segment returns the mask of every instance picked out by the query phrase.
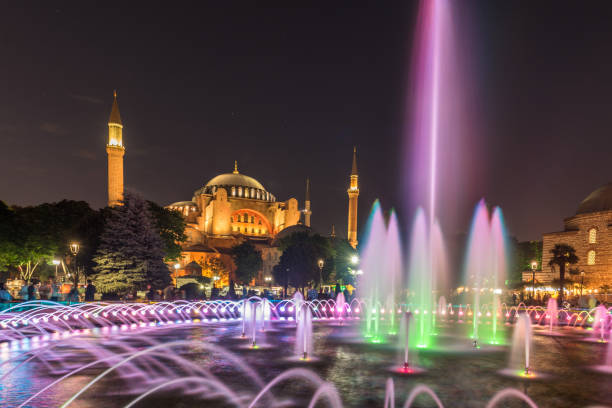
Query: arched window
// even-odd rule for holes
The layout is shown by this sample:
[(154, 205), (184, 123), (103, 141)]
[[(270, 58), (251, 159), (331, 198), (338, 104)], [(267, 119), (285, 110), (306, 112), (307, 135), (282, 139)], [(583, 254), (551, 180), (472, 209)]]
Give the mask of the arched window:
[(595, 244), (597, 241), (597, 229), (595, 228), (591, 228), (588, 233), (588, 242), (591, 244)]
[(236, 195), (236, 190), (235, 186), (232, 186), (231, 191), (231, 195), (234, 196)]
[(251, 216), (250, 222), (253, 223), (255, 222), (254, 216)]
[(587, 264), (590, 265), (595, 265), (596, 263), (596, 253), (594, 250), (590, 250), (589, 252), (588, 250), (587, 260)]

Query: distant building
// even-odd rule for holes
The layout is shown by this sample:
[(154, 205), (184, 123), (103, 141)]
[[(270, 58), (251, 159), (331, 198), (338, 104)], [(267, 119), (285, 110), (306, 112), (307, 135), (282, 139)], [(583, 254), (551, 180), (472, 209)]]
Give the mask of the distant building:
[[(179, 201), (165, 207), (181, 212), (187, 224), (186, 231), (187, 241), (182, 244), (183, 250), (180, 262), (174, 272), (175, 277), (206, 273), (205, 269), (214, 267), (211, 258), (218, 258), (227, 269), (227, 273), (220, 277), (220, 284), (227, 284), (231, 274), (235, 269), (231, 256), (231, 247), (248, 240), (261, 251), (264, 263), (262, 270), (255, 279), (255, 284), (262, 285), (270, 282), (273, 267), (278, 263), (281, 253), (277, 246), (278, 238), (300, 231), (309, 231), (312, 213), (310, 195), (310, 179), (306, 180), (304, 207), (300, 209), (296, 198), (280, 201), (256, 179), (239, 172), (236, 161), (232, 173), (223, 173), (212, 178), (203, 186), (195, 191), (190, 201)], [(108, 156), (108, 206), (119, 205), (123, 197), (123, 159), (125, 152), (123, 141), (123, 128), (115, 91), (109, 122), (109, 136), (106, 148)], [(354, 148), (352, 167), (348, 192), (349, 199), (348, 212), (348, 240), (354, 248), (357, 244), (357, 202), (359, 194), (356, 155)]]
[[(566, 279), (575, 281), (577, 285), (584, 281), (584, 293), (599, 293), (604, 285), (612, 285), (612, 182), (599, 188), (587, 196), (580, 204), (575, 215), (564, 220), (564, 231), (543, 234), (542, 265), (542, 271), (536, 274), (536, 281), (543, 283), (548, 283), (560, 278), (558, 268), (551, 268), (549, 264), (551, 257), (550, 250), (557, 244), (567, 244), (573, 247), (580, 261), (575, 265), (570, 265), (566, 272)], [(570, 275), (569, 268), (576, 269), (578, 275)], [(584, 272), (583, 276), (579, 276), (580, 272)]]

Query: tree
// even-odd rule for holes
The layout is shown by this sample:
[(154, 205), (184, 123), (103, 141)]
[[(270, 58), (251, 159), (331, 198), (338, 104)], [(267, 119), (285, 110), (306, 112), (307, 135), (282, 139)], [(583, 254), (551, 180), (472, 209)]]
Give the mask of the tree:
[(257, 250), (254, 245), (247, 241), (246, 241), (241, 244), (232, 247), (231, 254), (233, 260), (236, 266), (236, 280), (243, 285), (247, 285), (251, 282), (263, 265), (263, 261), (261, 251)]
[(202, 272), (203, 276), (210, 278), (214, 283), (214, 278), (218, 276), (218, 285), (223, 286), (229, 284), (228, 279), (227, 267), (224, 263), (219, 257), (215, 256), (209, 256), (205, 261), (200, 263), (202, 267)]
[(577, 263), (579, 259), (575, 254), (575, 250), (572, 246), (565, 244), (556, 244), (550, 251), (552, 257), (548, 265), (553, 268), (558, 265), (559, 269), (559, 286), (560, 290), (559, 295), (559, 304), (562, 305), (563, 301), (564, 293), (565, 275), (566, 265), (572, 265)]
[(353, 261), (358, 258), (358, 252), (349, 244), (348, 240), (342, 239), (332, 239), (331, 244), (335, 254), (331, 260), (335, 273), (335, 279), (341, 283), (355, 285), (356, 271), (360, 267)]
[(0, 270), (4, 270), (9, 266), (13, 266), (18, 264), (18, 247), (15, 241), (18, 229), (15, 211), (7, 206), (4, 202), (0, 201)]
[[(307, 232), (297, 232), (279, 240), (280, 247), (283, 252), (279, 261), (280, 267), (272, 270), (276, 281), (282, 283), (286, 288), (286, 284), (296, 287), (302, 288), (310, 285), (317, 281), (320, 284), (330, 278), (334, 269), (334, 258), (335, 252), (328, 239), (318, 234), (311, 235)], [(324, 260), (324, 266), (322, 270), (318, 267), (319, 260)]]
[(178, 210), (171, 210), (160, 206), (152, 201), (148, 202), (150, 212), (153, 217), (155, 225), (160, 234), (165, 246), (165, 262), (176, 262), (180, 257), (182, 249), (180, 243), (186, 241), (187, 237), (185, 233), (186, 222)]
[(0, 209), (0, 261), (4, 266), (10, 265), (19, 270), (21, 279), (28, 280), (53, 258), (62, 256), (69, 253), (68, 247), (71, 241), (79, 241), (81, 249), (78, 256), (78, 263), (85, 267), (89, 265), (97, 239), (101, 231), (103, 223), (101, 212), (93, 211), (86, 202), (80, 201), (63, 200), (55, 203), (44, 203), (36, 206), (7, 208), (3, 203)]
[(163, 261), (164, 255), (164, 244), (155, 226), (146, 201), (138, 196), (126, 191), (122, 205), (112, 208), (100, 240), (100, 244), (94, 258), (96, 272), (95, 281), (101, 292), (110, 293), (124, 294), (132, 290), (144, 289), (148, 283), (155, 289), (162, 289), (170, 283), (170, 272), (167, 266)]
[(308, 247), (303, 245), (291, 245), (283, 251), (278, 263), (273, 269), (273, 273), (275, 281), (281, 284), (284, 288), (284, 293), (287, 294), (287, 288), (290, 285), (296, 288), (302, 288), (314, 281), (318, 281), (318, 268)]

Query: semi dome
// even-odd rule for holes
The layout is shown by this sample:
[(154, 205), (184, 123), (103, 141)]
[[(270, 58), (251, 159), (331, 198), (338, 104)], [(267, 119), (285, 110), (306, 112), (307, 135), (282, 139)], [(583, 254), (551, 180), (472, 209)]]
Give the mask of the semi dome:
[(612, 211), (612, 183), (608, 183), (589, 194), (580, 204), (577, 210), (576, 214), (583, 214), (595, 212), (606, 211)]
[(261, 183), (252, 177), (239, 173), (237, 167), (237, 162), (232, 173), (226, 173), (215, 176), (202, 187), (194, 192), (194, 201), (196, 196), (203, 194), (214, 194), (218, 188), (224, 188), (227, 192), (228, 197), (246, 198), (267, 201), (276, 201), (275, 197), (267, 191)]

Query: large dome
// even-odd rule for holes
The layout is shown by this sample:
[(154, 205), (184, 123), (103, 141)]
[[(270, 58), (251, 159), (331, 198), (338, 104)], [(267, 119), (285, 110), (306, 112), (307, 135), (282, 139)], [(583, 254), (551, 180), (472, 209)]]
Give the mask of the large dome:
[(225, 173), (217, 176), (211, 179), (204, 187), (219, 186), (240, 186), (244, 187), (253, 188), (266, 191), (263, 185), (253, 178), (242, 174), (229, 173)]
[(218, 188), (225, 188), (229, 197), (244, 198), (267, 201), (275, 201), (276, 199), (272, 194), (268, 192), (262, 184), (253, 178), (238, 172), (236, 163), (234, 173), (226, 173), (216, 176), (207, 182), (205, 186), (199, 189), (194, 192), (194, 198), (202, 194), (214, 194)]
[(612, 210), (612, 182), (597, 189), (587, 196), (580, 204), (576, 213), (581, 214), (604, 211), (608, 211)]

